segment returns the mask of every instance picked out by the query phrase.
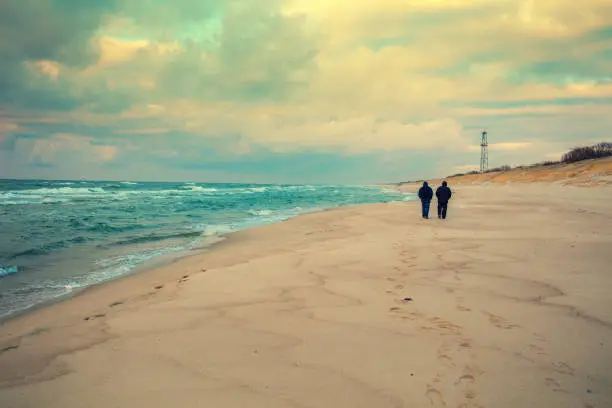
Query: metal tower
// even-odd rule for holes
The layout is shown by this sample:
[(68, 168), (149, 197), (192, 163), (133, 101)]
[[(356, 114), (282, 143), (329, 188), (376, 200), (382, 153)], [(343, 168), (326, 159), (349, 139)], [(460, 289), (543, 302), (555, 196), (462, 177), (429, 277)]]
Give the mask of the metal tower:
[(487, 132), (483, 130), (482, 134), (480, 147), (481, 146), (480, 170), (481, 173), (487, 171), (488, 169), (488, 145)]

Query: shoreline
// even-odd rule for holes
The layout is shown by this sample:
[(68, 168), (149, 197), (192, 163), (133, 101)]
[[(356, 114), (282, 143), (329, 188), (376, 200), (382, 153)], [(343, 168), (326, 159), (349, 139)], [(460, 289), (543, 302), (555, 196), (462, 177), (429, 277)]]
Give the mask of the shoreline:
[[(65, 310), (74, 308), (74, 303), (80, 303), (87, 304), (89, 299), (93, 305), (86, 307), (78, 313), (86, 317), (90, 315), (96, 315), (96, 311), (105, 308), (104, 304), (111, 296), (115, 289), (126, 289), (136, 284), (140, 286), (145, 285), (152, 289), (146, 295), (154, 295), (156, 287), (179, 281), (186, 275), (182, 272), (172, 272), (174, 266), (181, 266), (195, 271), (189, 277), (206, 272), (207, 268), (194, 268), (193, 264), (199, 264), (207, 254), (223, 251), (247, 240), (256, 239), (259, 230), (265, 229), (287, 223), (300, 218), (320, 214), (346, 211), (357, 208), (363, 207), (393, 205), (418, 202), (413, 200), (384, 203), (368, 203), (326, 208), (301, 214), (269, 224), (265, 224), (225, 233), (219, 236), (220, 240), (200, 249), (195, 253), (188, 253), (171, 259), (156, 266), (137, 268), (132, 272), (112, 279), (81, 288), (63, 296), (47, 301), (4, 319), (0, 319), (0, 357), (5, 347), (4, 342), (16, 332), (20, 332), (26, 336), (40, 328), (30, 322), (41, 319), (45, 321), (54, 320), (53, 315), (66, 315)], [(123, 298), (130, 299), (139, 294), (133, 294), (128, 290), (119, 290)], [(0, 374), (0, 390), (2, 387), (2, 378)], [(7, 326), (8, 336), (3, 332)], [(74, 321), (75, 316), (71, 315), (69, 319)], [(110, 305), (114, 302), (106, 302)], [(59, 327), (64, 326), (60, 322)]]
[[(25, 193), (3, 194), (0, 204), (36, 204), (6, 213), (10, 228), (3, 237), (2, 265), (15, 269), (17, 276), (8, 276), (1, 281), (0, 322), (72, 297), (88, 287), (157, 267), (166, 260), (189, 255), (192, 250), (202, 251), (228, 232), (279, 222), (297, 215), (321, 210), (326, 207), (373, 201), (401, 200), (406, 197), (396, 190), (390, 194), (379, 187), (368, 185), (327, 187), (320, 191), (307, 186), (295, 196), (287, 195), (299, 188), (290, 184), (288, 190), (275, 185), (268, 187), (245, 185), (235, 190), (222, 183), (216, 188), (205, 188), (176, 182), (164, 187), (130, 186), (111, 186), (119, 197), (108, 196), (109, 204), (99, 218), (89, 216), (87, 211), (97, 194), (102, 194), (106, 184), (87, 184), (84, 188), (64, 187), (62, 183), (49, 182), (52, 187), (43, 189), (44, 193), (28, 198), (37, 184), (31, 186), (18, 184), (3, 186), (3, 190), (14, 188)], [(137, 204), (152, 194), (169, 205)], [(79, 204), (73, 208), (69, 206), (39, 207), (52, 196), (56, 203)], [(132, 224), (132, 211), (139, 213), (144, 222)], [(40, 217), (35, 212), (50, 209), (52, 215)], [(71, 222), (53, 224), (55, 218), (69, 219)], [(10, 235), (29, 237), (30, 232), (33, 238), (13, 239)], [(103, 218), (112, 213), (113, 222)], [(23, 220), (33, 220), (24, 225)], [(175, 206), (179, 211), (174, 214)]]
[[(22, 318), (41, 309), (52, 307), (57, 304), (69, 301), (74, 298), (86, 295), (88, 292), (105, 285), (131, 277), (135, 275), (143, 274), (163, 268), (192, 257), (196, 257), (207, 253), (214, 250), (216, 247), (225, 243), (235, 234), (250, 230), (286, 222), (305, 215), (313, 214), (366, 205), (377, 205), (386, 203), (368, 203), (366, 204), (353, 204), (342, 206), (325, 208), (304, 212), (288, 218), (272, 222), (220, 234), (220, 235), (207, 238), (214, 238), (211, 243), (174, 253), (172, 252), (160, 255), (136, 265), (132, 270), (125, 274), (87, 286), (75, 288), (71, 292), (52, 298), (48, 299), (22, 310), (13, 313), (5, 317), (0, 317), (0, 330), (4, 324), (16, 319)], [(391, 202), (394, 203), (410, 202), (414, 200), (402, 200)], [(403, 194), (408, 192), (394, 189)], [(384, 187), (375, 186), (379, 188), (386, 188)]]
[(92, 290), (99, 286), (105, 285), (125, 278), (167, 266), (186, 258), (203, 254), (214, 246), (226, 240), (225, 236), (232, 233), (227, 233), (219, 236), (219, 240), (213, 242), (206, 246), (183, 251), (176, 253), (167, 253), (138, 264), (132, 269), (128, 273), (83, 287), (78, 287), (63, 295), (48, 299), (22, 310), (17, 311), (5, 317), (0, 317), (0, 329), (4, 323), (18, 318), (23, 317), (40, 309), (49, 307), (64, 302), (69, 301), (73, 298), (84, 295), (87, 291)]
[(183, 258), (162, 267), (108, 282), (70, 299), (0, 325), (0, 400), (16, 406), (73, 407), (84, 401), (93, 408), (136, 403), (160, 408), (180, 399), (185, 406), (201, 406), (202, 402), (221, 407), (243, 405), (267, 407), (310, 406), (494, 406), (502, 408), (521, 406), (605, 406), (612, 398), (612, 332), (609, 264), (612, 233), (605, 228), (612, 220), (609, 187), (590, 189), (539, 184), (526, 186), (462, 186), (454, 191), (447, 220), (421, 220), (417, 201), (349, 206), (301, 215), (281, 222), (235, 232), (208, 252)]

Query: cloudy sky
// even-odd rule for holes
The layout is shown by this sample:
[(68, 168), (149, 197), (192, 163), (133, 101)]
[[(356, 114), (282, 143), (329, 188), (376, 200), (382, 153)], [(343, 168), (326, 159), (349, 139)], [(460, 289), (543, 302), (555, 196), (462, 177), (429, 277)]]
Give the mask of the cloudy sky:
[(491, 166), (528, 163), (555, 158), (573, 145), (609, 141), (612, 124), (612, 0), (264, 0), (1, 0), (0, 9), (0, 178), (81, 178), (125, 180), (165, 180), (336, 183), (389, 182), (455, 173), (478, 165), (480, 131), (489, 130)]

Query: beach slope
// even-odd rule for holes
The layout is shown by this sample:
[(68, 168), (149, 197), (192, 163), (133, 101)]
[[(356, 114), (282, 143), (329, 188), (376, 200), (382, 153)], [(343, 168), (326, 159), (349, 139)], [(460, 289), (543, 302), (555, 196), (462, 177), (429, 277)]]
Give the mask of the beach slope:
[(449, 209), (449, 220), (421, 220), (418, 202), (350, 207), (301, 216), (285, 222), (237, 233), (211, 251), (89, 290), (73, 299), (7, 322), (0, 327), (0, 406), (61, 408), (84, 407), (334, 407), (608, 407), (612, 405), (612, 272), (612, 188), (583, 188), (546, 184), (456, 187)]

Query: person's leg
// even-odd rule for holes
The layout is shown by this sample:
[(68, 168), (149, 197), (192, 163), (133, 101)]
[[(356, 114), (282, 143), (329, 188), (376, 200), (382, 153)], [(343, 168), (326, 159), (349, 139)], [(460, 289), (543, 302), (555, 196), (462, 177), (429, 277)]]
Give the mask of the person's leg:
[(446, 219), (447, 213), (448, 203), (444, 203), (442, 206), (442, 219)]
[(430, 201), (423, 201), (423, 214), (425, 218), (428, 218), (429, 214), (430, 205)]
[(438, 214), (438, 218), (441, 218), (442, 216), (442, 202), (441, 204), (439, 200), (438, 202), (437, 209)]
[(422, 217), (425, 218), (426, 209), (425, 208), (425, 201), (423, 200), (421, 200), (422, 208)]

